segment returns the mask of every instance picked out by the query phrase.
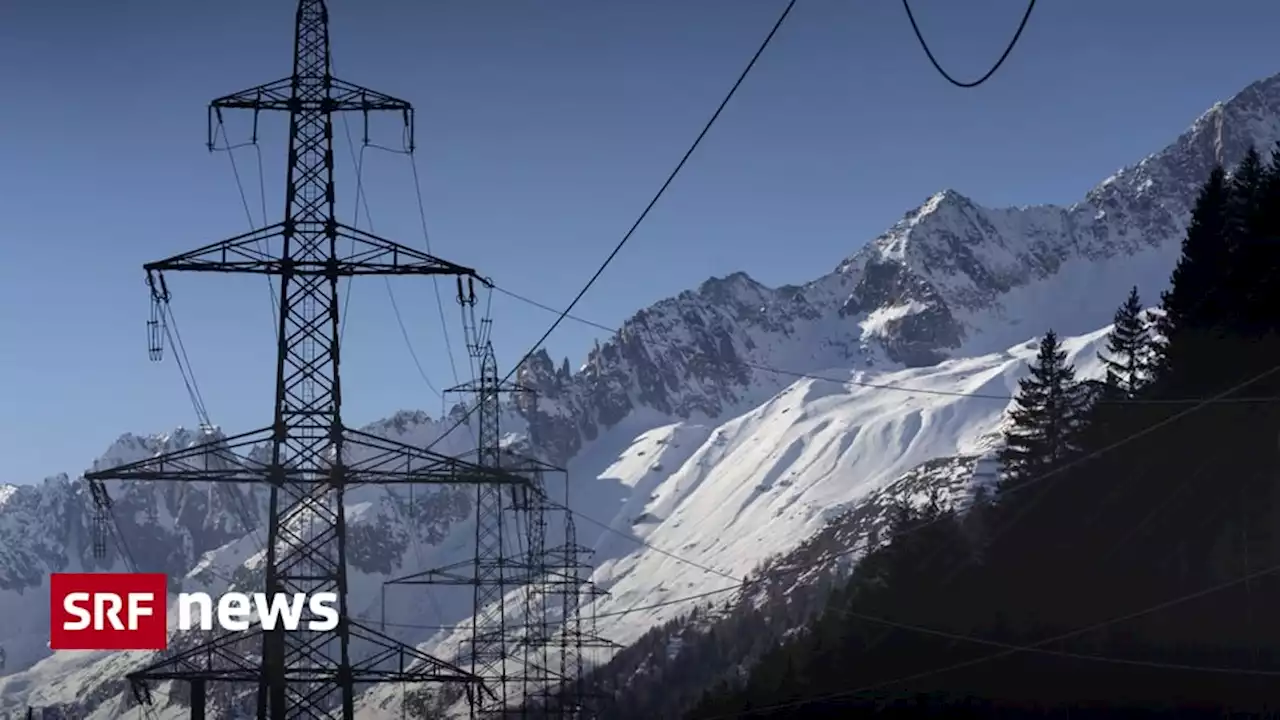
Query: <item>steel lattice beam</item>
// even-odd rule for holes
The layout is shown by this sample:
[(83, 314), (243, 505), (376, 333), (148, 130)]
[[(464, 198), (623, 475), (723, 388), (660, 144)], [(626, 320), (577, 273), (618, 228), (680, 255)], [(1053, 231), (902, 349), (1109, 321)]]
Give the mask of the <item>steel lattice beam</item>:
[[(507, 705), (506, 689), (509, 673), (506, 640), (505, 596), (510, 580), (505, 577), (505, 565), (503, 487), (493, 484), (483, 483), (476, 486), (475, 562), (474, 573), (471, 656), (471, 672), (482, 678), (495, 680), (497, 696), (492, 703), (499, 711)], [(480, 360), (478, 430), (477, 448), (479, 465), (496, 469), (501, 463), (500, 451), (499, 404), (502, 389), (492, 345), (487, 344)], [(481, 711), (494, 709), (481, 702)]]
[[(290, 77), (216, 99), (210, 106), (211, 118), (226, 109), (288, 112), (290, 124), (284, 219), (279, 223), (145, 266), (155, 295), (166, 271), (253, 273), (279, 276), (279, 315), (274, 419), (269, 428), (89, 475), (89, 479), (268, 482), (270, 489), (266, 579), (267, 592), (337, 592), (340, 624), (329, 632), (268, 630), (253, 637), (214, 637), (130, 675), (133, 680), (180, 679), (203, 681), (257, 681), (259, 718), (353, 718), (356, 683), (419, 681), (479, 682), (475, 674), (437, 660), (348, 619), (344, 492), (357, 483), (468, 483), (483, 487), (523, 484), (524, 480), (489, 467), (455, 460), (346, 428), (341, 416), (338, 279), (362, 275), (447, 275), (477, 277), (474, 271), (339, 223), (334, 216), (333, 112), (397, 111), (403, 113), (412, 139), (412, 107), (404, 101), (333, 78), (330, 72), (328, 16), (324, 0), (299, 0), (296, 17), (294, 64)], [(246, 449), (265, 442), (269, 450), (259, 460), (250, 457)], [(315, 530), (299, 533), (291, 521), (304, 515)], [(369, 660), (355, 660), (354, 647), (373, 650)], [(260, 651), (256, 659), (243, 649), (254, 641)]]
[[(533, 495), (542, 490), (526, 479), (523, 487), (490, 482), (477, 482), (475, 498), (475, 551), (472, 560), (389, 580), (387, 584), (418, 585), (422, 584), (471, 585), (473, 589), (469, 658), (471, 672), (493, 687), (494, 695), (472, 698), (472, 717), (503, 713), (509, 702), (508, 683), (527, 677), (528, 671), (513, 672), (512, 652), (518, 639), (507, 626), (505, 596), (508, 590), (531, 582), (540, 577), (542, 568), (526, 562), (526, 558), (507, 557), (504, 537), (506, 516), (509, 511), (527, 508)], [(527, 388), (502, 381), (498, 372), (496, 357), (492, 344), (477, 331), (474, 324), (468, 326), (468, 348), (479, 361), (479, 376), (472, 382), (449, 389), (450, 392), (466, 392), (476, 395), (477, 441), (477, 465), (504, 474), (509, 472), (500, 443), (500, 400), (503, 393), (529, 392)], [(511, 503), (505, 502), (509, 492)]]

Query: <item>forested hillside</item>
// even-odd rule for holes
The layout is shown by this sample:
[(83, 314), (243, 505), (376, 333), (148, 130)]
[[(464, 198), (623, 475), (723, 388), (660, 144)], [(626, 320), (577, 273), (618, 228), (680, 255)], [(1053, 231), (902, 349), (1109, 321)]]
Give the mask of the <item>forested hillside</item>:
[(1110, 372), (1098, 397), (1077, 378), (1048, 327), (1033, 374), (1022, 382), (1001, 458), (1002, 472), (996, 491), (962, 514), (946, 507), (898, 508), (889, 542), (868, 555), (804, 630), (764, 653), (742, 678), (722, 677), (687, 716), (699, 720), (740, 717), (843, 717), (931, 707), (1094, 710), (1124, 714), (1139, 708), (1274, 709), (1280, 666), (1280, 536), (1276, 531), (1280, 401), (1280, 313), (1280, 157), (1265, 163), (1252, 151), (1231, 176), (1216, 168), (1201, 190), (1169, 291), (1161, 297), (1155, 332), (1141, 318), (1144, 297), (1115, 298), (1120, 305), (1105, 359)]

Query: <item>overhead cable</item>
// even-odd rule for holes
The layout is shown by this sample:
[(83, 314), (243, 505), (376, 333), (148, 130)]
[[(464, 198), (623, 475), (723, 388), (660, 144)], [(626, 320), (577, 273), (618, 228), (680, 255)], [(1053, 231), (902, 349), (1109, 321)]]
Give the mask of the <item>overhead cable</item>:
[(924, 38), (912, 11), (909, 0), (903, 0), (903, 5), (915, 36), (933, 67), (947, 82), (959, 88), (968, 89), (980, 86), (992, 77), (1008, 58), (1021, 37), (1035, 6), (1035, 0), (1028, 0), (1028, 5), (1014, 34), (1002, 54), (989, 70), (976, 80), (967, 82), (958, 80), (942, 67)]

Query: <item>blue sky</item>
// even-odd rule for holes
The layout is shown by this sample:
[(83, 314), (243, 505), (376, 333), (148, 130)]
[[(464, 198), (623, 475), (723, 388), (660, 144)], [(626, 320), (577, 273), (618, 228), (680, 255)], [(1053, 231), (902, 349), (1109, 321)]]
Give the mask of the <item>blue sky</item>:
[[(743, 270), (767, 284), (802, 282), (824, 273), (929, 195), (950, 186), (988, 205), (1071, 202), (1111, 172), (1163, 146), (1213, 103), (1276, 71), (1273, 30), (1280, 24), (1280, 3), (1239, 1), (1161, 0), (1042, 2), (1012, 58), (991, 82), (974, 91), (951, 88), (928, 67), (897, 0), (803, 0), (680, 178), (576, 312), (613, 326), (643, 306), (717, 275)], [(248, 229), (228, 159), (204, 149), (205, 107), (211, 98), (289, 74), (293, 4), (284, 0), (217, 2), (52, 3), (16, 0), (0, 10), (0, 83), (8, 98), (0, 115), (0, 453), (6, 460), (0, 481), (30, 482), (57, 472), (80, 472), (121, 432), (156, 432), (196, 422), (172, 359), (152, 365), (145, 353), (146, 296), (141, 265)], [(693, 138), (782, 8), (784, 0), (504, 0), (500, 2), (331, 0), (334, 73), (411, 101), (418, 107), (418, 159), (435, 253), (479, 269), (504, 287), (556, 306), (567, 303), (635, 218)], [(256, 429), (270, 420), (274, 351), (266, 284), (263, 278), (177, 275), (169, 277), (180, 328), (213, 420), (230, 430)], [(355, 285), (344, 354), (345, 415), (356, 426), (405, 408), (439, 412), (441, 403), (416, 372), (380, 278)], [(1020, 17), (1023, 0), (916, 0), (916, 14), (942, 62), (962, 78), (978, 75), (997, 56)], [(363, 173), (375, 232), (420, 248), (422, 241), (410, 165), (403, 157), (368, 150)], [(426, 374), (437, 388), (454, 384), (429, 280), (395, 279), (396, 298)], [(505, 371), (553, 317), (499, 295), (494, 300), (496, 342)], [(285, 118), (266, 115), (261, 136), (269, 222), (281, 217)], [(548, 342), (550, 353), (577, 366), (600, 331), (568, 322)], [(340, 215), (351, 222), (355, 198), (350, 149), (338, 142)], [(259, 223), (256, 157), (247, 149), (236, 158)], [(465, 368), (450, 284), (442, 287), (459, 367)], [(389, 121), (373, 126), (374, 140), (395, 145), (396, 127)], [(248, 124), (241, 118), (227, 124), (233, 141), (248, 139)]]

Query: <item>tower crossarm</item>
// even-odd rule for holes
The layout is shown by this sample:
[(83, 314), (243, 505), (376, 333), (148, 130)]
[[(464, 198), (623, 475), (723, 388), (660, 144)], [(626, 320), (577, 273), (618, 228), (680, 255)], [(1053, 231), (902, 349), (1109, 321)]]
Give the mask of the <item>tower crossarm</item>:
[[(272, 467), (270, 463), (252, 458), (252, 450), (272, 441), (273, 428), (263, 428), (226, 438), (219, 438), (134, 462), (86, 473), (84, 479), (92, 483), (107, 480), (153, 480), (245, 483), (272, 479), (280, 483), (315, 483), (315, 468)], [(357, 430), (344, 429), (343, 450), (350, 459), (344, 464), (345, 484), (446, 484), (473, 485), (482, 483), (532, 488), (529, 478), (504, 469), (491, 468)]]
[(92, 483), (108, 480), (164, 480), (214, 482), (255, 482), (266, 478), (269, 467), (267, 463), (252, 459), (245, 454), (247, 450), (270, 440), (270, 427), (195, 444), (183, 449), (133, 462), (86, 473), (84, 479)]
[(352, 639), (372, 649), (366, 657), (353, 662), (352, 672), (356, 683), (384, 682), (460, 682), (480, 684), (487, 694), (493, 695), (480, 678), (455, 664), (435, 657), (392, 638), (357, 621), (351, 620), (349, 624)]
[(322, 232), (336, 241), (336, 254), (331, 258), (312, 254), (294, 255), (285, 252), (284, 244), (290, 228), (283, 222), (245, 233), (143, 266), (147, 272), (182, 271), (279, 275), (287, 274), (299, 277), (346, 277), (376, 275), (451, 275), (473, 277), (488, 286), (489, 281), (479, 276), (474, 269), (443, 260), (424, 252), (332, 220)]
[(224, 109), (237, 109), (259, 111), (279, 111), (348, 112), (399, 111), (406, 114), (411, 123), (413, 109), (411, 103), (378, 91), (328, 75), (320, 77), (327, 90), (322, 96), (294, 98), (294, 77), (290, 76), (222, 96), (210, 102), (209, 111), (212, 120)]
[[(383, 585), (476, 585), (476, 569), (474, 560), (468, 560), (441, 567), (422, 571), (394, 578), (384, 581)], [(542, 566), (530, 563), (503, 559), (501, 564), (504, 574), (505, 584), (518, 585), (544, 578), (552, 573)], [(491, 565), (496, 568), (496, 564)]]
[(259, 654), (262, 630), (240, 632), (222, 631), (201, 643), (195, 635), (173, 636), (175, 641), (192, 644), (184, 649), (170, 648), (166, 657), (146, 665), (127, 674), (127, 679), (134, 683), (154, 681), (201, 679), (224, 682), (256, 682), (260, 675)]
[(297, 0), (292, 74), (284, 78), (215, 99), (209, 106), (209, 130), (225, 110), (253, 110), (256, 141), (258, 111), (282, 111), (290, 116), (283, 221), (145, 265), (154, 303), (168, 303), (164, 274), (169, 271), (264, 274), (277, 276), (275, 395), (271, 425), (261, 430), (90, 473), (86, 479), (264, 482), (268, 485), (264, 586), (268, 593), (336, 593), (339, 623), (333, 628), (288, 631), (278, 625), (258, 633), (258, 653), (227, 653), (218, 639), (197, 638), (200, 646), (175, 652), (179, 660), (149, 669), (151, 676), (171, 671), (174, 678), (197, 681), (202, 704), (204, 680), (246, 680), (258, 683), (257, 714), (259, 720), (354, 719), (357, 686), (387, 681), (474, 682), (486, 675), (441, 661), (350, 620), (346, 491), (356, 484), (418, 483), (525, 486), (528, 481), (489, 462), (469, 463), (348, 428), (343, 421), (341, 367), (343, 303), (339, 280), (370, 275), (464, 275), (488, 285), (474, 270), (340, 223), (335, 216), (333, 112), (403, 112), (410, 151), (412, 147), (412, 107), (405, 101), (333, 77), (330, 62), (328, 16), (325, 0)]
[(455, 585), (468, 585), (474, 583), (474, 575), (473, 562), (468, 560), (441, 567), (394, 578), (384, 581), (384, 585), (430, 585), (434, 584)]
[(344, 447), (350, 458), (345, 462), (347, 484), (367, 483), (390, 484), (455, 484), (464, 485), (489, 484), (530, 487), (530, 479), (505, 470), (484, 466), (364, 432), (347, 428), (344, 432)]
[[(533, 389), (525, 385), (510, 381), (498, 383), (492, 388), (487, 387), (483, 381), (472, 380), (445, 388), (444, 393), (450, 393), (467, 394), (492, 393), (512, 394), (517, 393), (534, 393)], [(489, 283), (485, 278), (477, 278), (483, 283)]]

